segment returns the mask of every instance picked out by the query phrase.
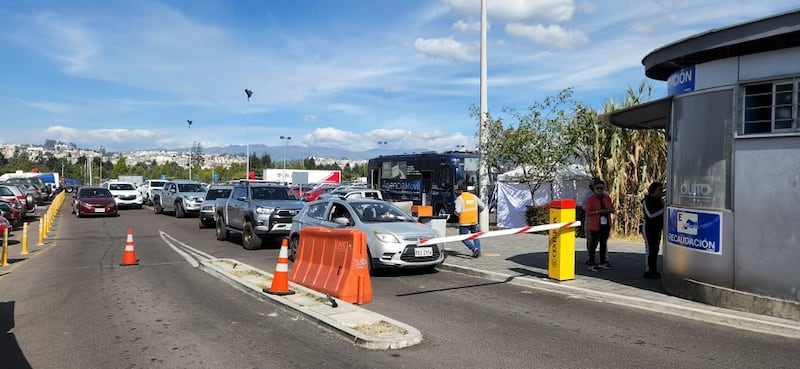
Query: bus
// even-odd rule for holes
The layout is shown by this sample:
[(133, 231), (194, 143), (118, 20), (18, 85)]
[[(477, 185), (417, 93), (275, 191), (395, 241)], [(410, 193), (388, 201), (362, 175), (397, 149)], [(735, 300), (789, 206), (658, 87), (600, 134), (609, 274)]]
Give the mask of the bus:
[(432, 207), (434, 215), (441, 216), (447, 216), (450, 221), (454, 219), (455, 202), (457, 186), (464, 184), (471, 188), (477, 196), (481, 196), (478, 192), (479, 182), (478, 174), (479, 168), (479, 155), (471, 152), (455, 151), (448, 151), (443, 153), (433, 152), (379, 156), (368, 161), (368, 185), (373, 188), (382, 190), (386, 201), (413, 201), (413, 205), (427, 205)]

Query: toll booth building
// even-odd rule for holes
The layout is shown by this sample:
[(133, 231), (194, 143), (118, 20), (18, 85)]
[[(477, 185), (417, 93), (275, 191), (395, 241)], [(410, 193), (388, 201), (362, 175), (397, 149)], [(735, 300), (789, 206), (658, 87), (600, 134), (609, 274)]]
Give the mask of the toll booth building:
[(695, 35), (651, 51), (643, 60), (647, 77), (668, 82), (668, 97), (608, 114), (603, 119), (616, 126), (633, 129), (665, 128), (668, 148), (667, 191), (663, 248), (664, 271), (662, 283), (670, 293), (714, 305), (800, 321), (800, 152), (800, 10), (789, 12)]

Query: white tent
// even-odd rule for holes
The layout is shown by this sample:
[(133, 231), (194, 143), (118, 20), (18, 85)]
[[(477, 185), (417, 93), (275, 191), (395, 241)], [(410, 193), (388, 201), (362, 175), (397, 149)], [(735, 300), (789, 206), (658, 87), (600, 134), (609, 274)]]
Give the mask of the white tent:
[(557, 173), (555, 181), (542, 184), (535, 193), (535, 202), (526, 183), (520, 182), (522, 169), (520, 168), (498, 175), (498, 181), (495, 187), (495, 196), (497, 203), (497, 226), (503, 228), (516, 228), (526, 226), (525, 214), (527, 207), (534, 204), (540, 206), (548, 204), (554, 199), (575, 199), (579, 205), (590, 181), (591, 177), (582, 167), (572, 164)]

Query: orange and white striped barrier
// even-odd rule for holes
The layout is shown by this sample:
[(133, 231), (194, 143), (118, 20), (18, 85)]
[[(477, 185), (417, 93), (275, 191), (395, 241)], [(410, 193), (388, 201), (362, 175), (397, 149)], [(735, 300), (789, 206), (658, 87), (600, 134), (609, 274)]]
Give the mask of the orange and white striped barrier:
[(465, 240), (471, 240), (485, 238), (511, 235), (516, 234), (541, 232), (565, 228), (579, 227), (582, 223), (579, 221), (571, 221), (569, 222), (565, 222), (532, 226), (494, 231), (484, 232), (479, 232), (468, 234), (441, 237), (424, 240), (420, 240), (419, 245), (421, 246), (442, 243), (453, 242), (457, 242)]

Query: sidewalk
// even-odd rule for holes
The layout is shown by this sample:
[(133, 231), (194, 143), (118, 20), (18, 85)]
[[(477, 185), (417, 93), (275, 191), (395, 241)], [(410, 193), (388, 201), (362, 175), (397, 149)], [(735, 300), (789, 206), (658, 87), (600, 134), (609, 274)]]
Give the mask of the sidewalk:
[[(584, 239), (576, 238), (575, 257), (576, 267), (574, 280), (558, 281), (549, 279), (547, 270), (548, 250), (548, 239), (546, 235), (536, 234), (520, 234), (481, 239), (482, 257), (475, 259), (471, 257), (468, 249), (460, 242), (449, 243), (445, 245), (448, 256), (442, 269), (499, 281), (610, 303), (749, 330), (800, 339), (800, 322), (716, 307), (672, 296), (662, 288), (660, 280), (644, 279), (643, 275), (645, 259), (643, 243), (639, 243), (609, 240), (609, 262), (614, 266), (614, 270), (590, 271), (583, 264), (588, 259)], [(457, 228), (448, 226), (447, 235), (458, 235)]]

